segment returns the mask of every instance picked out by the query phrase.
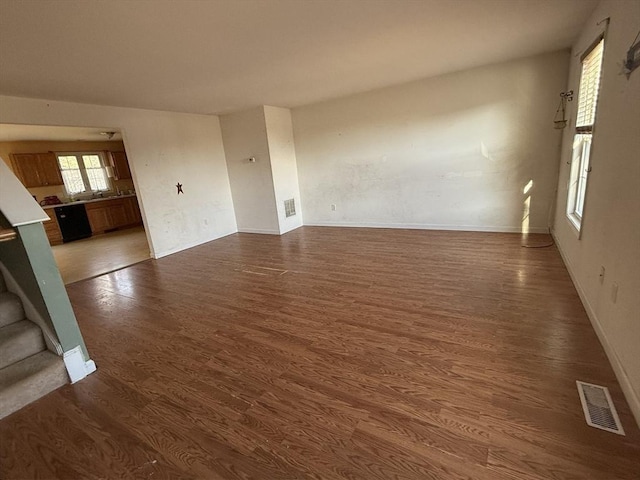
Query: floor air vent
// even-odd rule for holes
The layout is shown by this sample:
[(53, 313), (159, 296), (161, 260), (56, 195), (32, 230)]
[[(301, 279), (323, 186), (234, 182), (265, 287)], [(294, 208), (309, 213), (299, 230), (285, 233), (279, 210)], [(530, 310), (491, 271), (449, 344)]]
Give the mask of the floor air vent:
[(600, 386), (579, 381), (576, 381), (587, 425), (621, 435), (625, 435), (616, 410), (607, 388)]

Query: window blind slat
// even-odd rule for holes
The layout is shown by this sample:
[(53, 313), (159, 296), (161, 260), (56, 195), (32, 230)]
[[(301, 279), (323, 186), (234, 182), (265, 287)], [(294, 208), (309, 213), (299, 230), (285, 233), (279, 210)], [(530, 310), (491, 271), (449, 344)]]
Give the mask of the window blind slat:
[(586, 56), (582, 62), (582, 72), (579, 90), (578, 103), (578, 109), (576, 123), (576, 127), (592, 126), (595, 121), (595, 116), (600, 82), (602, 61), (603, 57), (603, 46), (604, 42), (602, 39)]

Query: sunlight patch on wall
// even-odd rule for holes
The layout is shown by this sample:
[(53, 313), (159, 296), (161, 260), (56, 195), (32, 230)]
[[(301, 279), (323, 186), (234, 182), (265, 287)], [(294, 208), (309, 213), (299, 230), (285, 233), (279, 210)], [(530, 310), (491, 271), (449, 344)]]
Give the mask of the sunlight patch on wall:
[(521, 232), (524, 233), (529, 233), (529, 228), (530, 206), (531, 198), (532, 197), (528, 196), (523, 203), (523, 216)]
[(496, 161), (495, 160), (485, 143), (482, 140), (480, 143), (480, 147), (481, 155), (488, 160), (492, 162)]

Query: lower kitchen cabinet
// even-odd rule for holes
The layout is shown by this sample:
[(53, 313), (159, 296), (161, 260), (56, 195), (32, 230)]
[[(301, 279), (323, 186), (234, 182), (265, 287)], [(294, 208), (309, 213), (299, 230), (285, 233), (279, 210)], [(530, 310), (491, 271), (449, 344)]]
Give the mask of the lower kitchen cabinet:
[(134, 195), (133, 197), (128, 197), (124, 199), (127, 203), (127, 206), (129, 218), (135, 224), (141, 224), (142, 220), (141, 213), (137, 199)]
[[(136, 196), (108, 199), (86, 203), (85, 207), (92, 234), (98, 234), (121, 228), (130, 227), (142, 224), (142, 220)], [(58, 245), (63, 243), (63, 237), (54, 209), (46, 209), (45, 211), (49, 216), (50, 220), (43, 222), (44, 230), (51, 245)]]
[(62, 234), (60, 229), (53, 209), (46, 210), (46, 212), (49, 216), (50, 220), (44, 222), (43, 225), (46, 234), (50, 244), (53, 245), (58, 245), (63, 243), (63, 239)]
[(141, 219), (136, 197), (126, 197), (88, 203), (86, 205), (86, 210), (92, 232), (95, 234), (127, 226), (132, 226), (141, 223)]
[(86, 204), (86, 211), (87, 215), (91, 227), (92, 233), (101, 233), (111, 228), (112, 223), (110, 212), (110, 206), (104, 204), (103, 202), (92, 204)]

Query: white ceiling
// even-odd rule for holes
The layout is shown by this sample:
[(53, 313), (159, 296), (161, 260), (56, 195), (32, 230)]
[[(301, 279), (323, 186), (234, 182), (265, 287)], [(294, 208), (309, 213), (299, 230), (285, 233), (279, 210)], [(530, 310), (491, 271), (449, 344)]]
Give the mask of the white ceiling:
[[(102, 128), (69, 127), (49, 126), (17, 125), (18, 124), (0, 124), (0, 142), (17, 141), (106, 141), (110, 140), (100, 132), (113, 131)], [(120, 132), (116, 132), (111, 141), (121, 141), (122, 139)]]
[(98, 0), (94, 1), (0, 0), (0, 94), (195, 113), (224, 113), (263, 104), (292, 107), (477, 66), (569, 47), (598, 0), (159, 0)]

